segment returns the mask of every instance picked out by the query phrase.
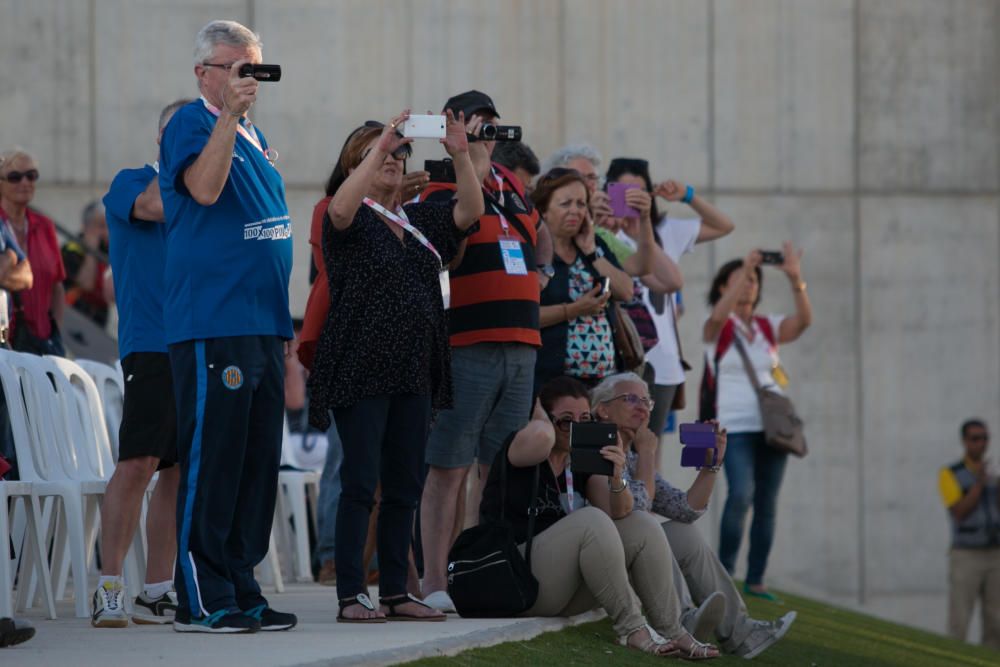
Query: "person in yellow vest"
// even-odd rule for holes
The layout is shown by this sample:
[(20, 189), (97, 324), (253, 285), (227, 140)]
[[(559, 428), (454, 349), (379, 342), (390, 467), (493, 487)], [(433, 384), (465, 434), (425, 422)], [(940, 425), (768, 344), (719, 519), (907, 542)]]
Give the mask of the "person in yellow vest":
[(949, 560), (949, 607), (948, 618), (949, 634), (965, 642), (970, 617), (978, 598), (981, 606), (983, 632), (982, 644), (1000, 650), (1000, 484), (996, 475), (989, 472), (985, 458), (990, 436), (985, 421), (970, 418), (961, 426), (961, 436), (966, 456), (960, 461), (939, 471), (939, 487), (942, 500), (951, 515), (952, 539)]

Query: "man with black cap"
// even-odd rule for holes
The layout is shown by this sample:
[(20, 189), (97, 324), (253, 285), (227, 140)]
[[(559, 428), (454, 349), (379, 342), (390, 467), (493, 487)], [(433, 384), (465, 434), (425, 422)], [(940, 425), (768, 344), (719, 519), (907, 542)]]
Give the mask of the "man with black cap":
[[(507, 169), (490, 161), (495, 141), (476, 141), (470, 144), (470, 155), (483, 185), (486, 211), (466, 240), (464, 251), (451, 266), (451, 294), (449, 320), (455, 407), (440, 413), (430, 435), (425, 458), (430, 467), (421, 502), (421, 532), (424, 560), (424, 602), (443, 611), (455, 611), (446, 591), (446, 555), (463, 522), (465, 478), (474, 461), (478, 461), (480, 485), (485, 481), (490, 465), (509, 434), (522, 428), (530, 413), (536, 350), (540, 346), (539, 321), (539, 285), (535, 257), (540, 217), (526, 198), (522, 183)], [(500, 116), (491, 98), (483, 92), (473, 90), (451, 97), (444, 106), (456, 115), (464, 111), (469, 135), (477, 136), (485, 123), (493, 123)], [(456, 188), (453, 183), (430, 183), (421, 199), (450, 201)]]

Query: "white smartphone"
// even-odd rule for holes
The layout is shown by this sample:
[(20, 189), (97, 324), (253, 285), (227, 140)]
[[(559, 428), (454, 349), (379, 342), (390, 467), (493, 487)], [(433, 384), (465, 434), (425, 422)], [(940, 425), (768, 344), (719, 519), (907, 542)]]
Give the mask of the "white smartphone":
[(403, 129), (403, 133), (404, 137), (413, 138), (444, 138), (446, 135), (446, 117), (443, 115), (434, 115), (416, 114), (410, 116), (405, 122)]

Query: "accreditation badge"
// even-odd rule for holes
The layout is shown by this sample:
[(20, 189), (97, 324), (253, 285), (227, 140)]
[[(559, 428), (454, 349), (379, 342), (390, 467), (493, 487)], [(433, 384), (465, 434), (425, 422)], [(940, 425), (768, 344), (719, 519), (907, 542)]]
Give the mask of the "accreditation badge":
[(523, 250), (519, 241), (512, 238), (501, 238), (499, 241), (501, 254), (506, 272), (510, 275), (527, 275), (527, 268)]

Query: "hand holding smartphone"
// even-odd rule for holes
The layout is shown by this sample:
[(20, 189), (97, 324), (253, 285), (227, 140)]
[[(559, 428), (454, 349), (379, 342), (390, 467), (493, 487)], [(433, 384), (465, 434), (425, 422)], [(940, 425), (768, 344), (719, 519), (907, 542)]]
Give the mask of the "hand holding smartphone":
[(602, 456), (601, 451), (602, 447), (618, 445), (618, 430), (616, 424), (599, 422), (572, 422), (570, 428), (571, 466), (574, 474), (580, 473), (610, 476), (614, 473), (614, 464)]
[(411, 114), (405, 122), (403, 126), (403, 136), (409, 138), (431, 138), (442, 139), (446, 137), (446, 117), (442, 115), (416, 114)]
[(636, 209), (628, 206), (625, 195), (626, 191), (639, 188), (637, 184), (615, 183), (609, 183), (607, 191), (609, 198), (613, 216), (619, 218), (631, 218), (640, 219), (640, 212)]
[(717, 433), (717, 424), (711, 423), (684, 423), (679, 426), (680, 441), (683, 446), (680, 466), (698, 468), (719, 466), (719, 458), (716, 439)]

